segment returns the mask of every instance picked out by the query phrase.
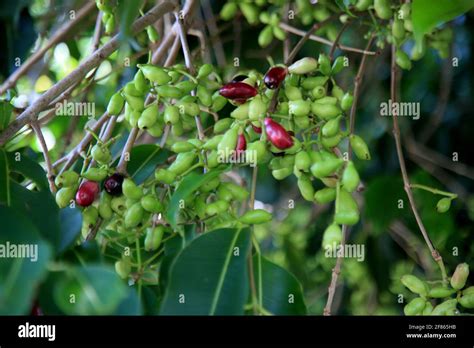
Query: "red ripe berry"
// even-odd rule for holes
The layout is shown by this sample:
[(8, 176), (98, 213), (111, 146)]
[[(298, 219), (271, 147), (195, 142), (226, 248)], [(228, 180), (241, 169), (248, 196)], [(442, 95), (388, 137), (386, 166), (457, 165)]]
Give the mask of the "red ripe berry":
[(93, 203), (99, 192), (99, 185), (97, 182), (91, 181), (86, 181), (81, 184), (76, 194), (76, 202), (81, 206), (85, 207), (89, 206)]
[(293, 140), (289, 133), (278, 123), (273, 120), (269, 117), (267, 117), (264, 122), (265, 124), (265, 130), (268, 138), (273, 145), (278, 148), (283, 150), (289, 148), (293, 145)]
[(287, 68), (285, 67), (276, 66), (271, 68), (270, 68), (265, 75), (264, 80), (265, 85), (270, 89), (275, 89), (279, 87), (281, 83), (285, 78), (287, 74)]
[(257, 91), (255, 87), (243, 82), (230, 82), (221, 87), (219, 91), (220, 95), (228, 99), (242, 101), (244, 101), (256, 95)]
[(105, 191), (111, 195), (116, 196), (122, 194), (122, 184), (124, 180), (124, 176), (118, 173), (115, 173), (109, 177), (105, 180), (104, 185)]
[(252, 127), (255, 132), (255, 133), (260, 134), (262, 133), (262, 128), (260, 127), (258, 127), (252, 124)]
[(43, 314), (43, 312), (39, 305), (39, 304), (38, 300), (35, 300), (31, 309), (30, 314), (32, 316), (42, 316)]
[(246, 140), (244, 135), (239, 133), (235, 150), (237, 154), (239, 154), (246, 150), (247, 146)]

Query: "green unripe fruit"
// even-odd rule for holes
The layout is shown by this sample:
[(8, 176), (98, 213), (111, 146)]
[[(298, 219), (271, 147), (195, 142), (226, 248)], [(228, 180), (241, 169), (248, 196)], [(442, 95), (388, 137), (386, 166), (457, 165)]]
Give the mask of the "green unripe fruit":
[(125, 98), (125, 99), (132, 109), (139, 112), (143, 111), (144, 107), (144, 99), (141, 97), (133, 96), (128, 94), (124, 94)]
[(254, 224), (260, 224), (268, 222), (272, 220), (272, 215), (268, 212), (262, 209), (253, 209), (255, 210), (250, 210), (248, 211), (243, 215), (239, 218), (239, 221), (245, 224), (253, 225)]
[(332, 74), (336, 74), (340, 72), (345, 66), (346, 57), (344, 56), (338, 56), (335, 60), (332, 66), (331, 72)]
[(134, 97), (139, 97), (143, 96), (143, 93), (136, 89), (135, 83), (133, 81), (129, 81), (124, 87), (123, 92), (125, 95), (136, 96)]
[(358, 0), (355, 6), (356, 10), (359, 11), (364, 11), (368, 9), (373, 3), (373, 0)]
[(155, 195), (151, 194), (149, 194), (141, 198), (140, 203), (144, 210), (151, 213), (159, 213), (164, 211), (164, 208), (162, 202), (157, 199)]
[(314, 201), (320, 204), (323, 204), (328, 203), (335, 200), (336, 198), (336, 189), (327, 187), (329, 188), (324, 188), (315, 192), (314, 197)]
[(162, 225), (157, 225), (159, 226), (147, 228), (144, 246), (145, 251), (152, 251), (156, 250), (160, 247), (165, 230), (165, 227)]
[(218, 189), (217, 190), (217, 197), (219, 200), (223, 200), (229, 202), (233, 199), (233, 195), (232, 194), (225, 185), (220, 185)]
[(124, 217), (125, 227), (130, 228), (138, 226), (142, 220), (144, 212), (142, 205), (138, 202), (132, 205), (126, 212)]
[(180, 175), (190, 168), (197, 156), (197, 154), (193, 152), (188, 152), (186, 153), (181, 153), (177, 156), (176, 160), (172, 163), (168, 169), (171, 172), (177, 175)]
[(318, 66), (318, 61), (315, 59), (311, 57), (305, 57), (295, 62), (291, 65), (288, 68), (288, 72), (292, 74), (296, 74), (300, 75), (305, 74), (312, 72), (316, 70)]
[(235, 150), (237, 143), (239, 129), (237, 127), (233, 128), (232, 128), (225, 132), (222, 138), (217, 147), (218, 153), (224, 156), (230, 155), (231, 151)]
[(160, 137), (163, 133), (163, 125), (160, 120), (154, 124), (154, 125), (147, 129), (147, 131), (151, 136), (156, 137)]
[(273, 34), (275, 37), (276, 38), (281, 41), (285, 40), (286, 36), (286, 32), (278, 26), (274, 25), (276, 26), (273, 26)]
[(337, 105), (339, 100), (336, 97), (332, 96), (324, 96), (324, 97), (319, 99), (315, 101), (315, 103), (322, 104)]
[(207, 160), (207, 166), (210, 168), (214, 168), (218, 166), (219, 164), (219, 156), (216, 150), (212, 150), (208, 155)]
[(103, 168), (89, 168), (87, 171), (82, 174), (82, 177), (92, 181), (96, 181), (98, 182), (103, 180), (107, 177), (108, 173), (107, 169)]
[(96, 223), (99, 216), (99, 214), (98, 210), (94, 205), (93, 207), (92, 205), (85, 208), (82, 213), (83, 223), (83, 227), (85, 227), (88, 229), (93, 227)]
[(340, 103), (341, 107), (342, 110), (347, 111), (350, 109), (351, 109), (353, 102), (353, 96), (349, 93), (345, 93), (342, 98)]
[(219, 177), (217, 177), (213, 179), (208, 181), (199, 187), (200, 192), (210, 192), (214, 190), (220, 185), (220, 181)]
[(120, 260), (115, 262), (115, 270), (118, 275), (123, 279), (127, 279), (131, 271), (131, 266), (130, 262), (127, 262), (123, 260)]
[(300, 176), (297, 182), (298, 187), (303, 198), (308, 201), (312, 202), (314, 198), (314, 189), (312, 185), (311, 181), (307, 176), (303, 175), (301, 176)]
[(316, 87), (325, 85), (329, 78), (326, 76), (312, 76), (304, 79), (301, 85), (304, 89), (308, 90), (312, 90)]
[(198, 79), (201, 79), (206, 77), (212, 73), (214, 69), (212, 65), (207, 63), (205, 64), (204, 64), (199, 68), (197, 76)]
[(143, 195), (143, 193), (142, 189), (135, 184), (133, 180), (129, 178), (125, 178), (122, 184), (122, 190), (125, 197), (129, 199), (136, 200), (140, 199)]
[(451, 205), (451, 199), (446, 197), (441, 199), (437, 202), (437, 204), (436, 208), (439, 213), (444, 213), (448, 211)]
[(348, 192), (343, 189), (340, 189), (338, 198), (336, 202), (336, 213), (334, 219), (335, 222), (339, 224), (354, 225), (359, 221), (359, 210), (357, 204), (352, 196)]
[(205, 210), (206, 214), (209, 216), (217, 215), (222, 213), (228, 210), (229, 206), (228, 202), (221, 200), (219, 200), (212, 203), (208, 204)]
[(250, 143), (247, 147), (247, 151), (254, 151), (255, 153), (255, 159), (258, 163), (262, 163), (267, 156), (268, 155), (268, 151), (264, 141), (257, 141)]
[(397, 49), (396, 54), (396, 64), (400, 67), (405, 70), (409, 70), (412, 68), (412, 64), (409, 57), (408, 56), (403, 50), (399, 49)]
[(426, 42), (425, 38), (423, 38), (420, 40), (415, 42), (411, 52), (411, 59), (416, 61), (417, 60), (421, 59), (425, 54), (426, 50)]
[(340, 101), (342, 98), (344, 94), (344, 91), (339, 86), (335, 85), (334, 85), (331, 91), (332, 96), (338, 100), (336, 101)]
[(299, 117), (306, 116), (310, 113), (311, 109), (311, 102), (308, 100), (294, 100), (289, 102), (289, 112), (296, 117)]
[(343, 165), (344, 161), (343, 159), (339, 158), (329, 158), (322, 161), (319, 161), (313, 164), (310, 169), (312, 174), (317, 178), (322, 178), (328, 176), (332, 174), (336, 171)]
[(319, 69), (322, 74), (326, 76), (329, 76), (331, 73), (331, 66), (330, 61), (328, 56), (324, 54), (320, 54), (318, 60)]
[(314, 98), (319, 99), (320, 99), (326, 96), (326, 88), (323, 86), (317, 86), (312, 90), (312, 94)]
[(155, 172), (155, 179), (160, 182), (162, 182), (169, 185), (173, 183), (176, 177), (176, 174), (168, 170), (164, 169), (157, 169)]
[(236, 3), (232, 2), (227, 2), (222, 8), (220, 12), (220, 16), (222, 19), (226, 21), (232, 19), (235, 15), (238, 9), (238, 7)]
[(469, 265), (466, 263), (462, 263), (458, 265), (457, 266), (450, 282), (452, 287), (457, 290), (461, 289), (465, 286), (467, 279), (469, 275)]
[(195, 149), (195, 146), (189, 142), (185, 141), (177, 141), (179, 142), (175, 142), (171, 147), (171, 150), (176, 153), (180, 153), (187, 152), (191, 151)]
[(457, 300), (455, 299), (451, 299), (446, 301), (445, 301), (435, 307), (432, 312), (431, 315), (446, 315), (448, 310), (455, 309), (457, 304)]
[(325, 137), (331, 137), (336, 135), (339, 131), (340, 117), (337, 117), (326, 122), (322, 128), (322, 135)]
[(112, 34), (115, 28), (115, 18), (112, 14), (107, 20), (105, 24), (105, 33), (107, 34)]
[(246, 189), (236, 184), (228, 182), (224, 183), (222, 183), (221, 186), (225, 186), (232, 194), (235, 199), (240, 202), (243, 202), (248, 197), (249, 193)]
[(426, 303), (425, 307), (422, 312), (422, 315), (427, 316), (432, 314), (433, 309), (433, 305), (430, 303), (432, 302), (426, 301)]
[(295, 157), (295, 166), (298, 170), (307, 171), (308, 171), (311, 165), (311, 160), (309, 154), (305, 151), (301, 151), (297, 153)]
[(162, 97), (167, 98), (171, 98), (178, 99), (182, 97), (183, 96), (183, 92), (179, 88), (172, 86), (167, 85), (163, 85), (156, 88), (157, 94)]
[(205, 87), (201, 85), (198, 85), (197, 88), (197, 96), (202, 105), (209, 107), (211, 106), (213, 101), (211, 92)]
[(353, 162), (349, 161), (346, 166), (346, 167), (342, 176), (342, 180), (341, 182), (345, 190), (349, 192), (353, 192), (358, 186), (360, 182), (360, 178), (358, 173)]
[(135, 89), (142, 94), (146, 93), (149, 89), (149, 85), (142, 71), (140, 70), (138, 70), (134, 77), (134, 81)]
[(411, 8), (411, 4), (409, 3), (404, 3), (400, 6), (399, 13), (400, 17), (403, 19), (405, 19), (409, 17), (410, 16)]
[(113, 197), (111, 201), (111, 207), (114, 212), (121, 216), (122, 216), (126, 209), (126, 200), (125, 196), (120, 196), (116, 197)]
[(273, 31), (272, 26), (268, 25), (267, 24), (259, 34), (258, 39), (258, 43), (260, 47), (265, 47), (269, 45), (272, 42), (273, 38)]
[(448, 297), (457, 292), (455, 291), (457, 290), (444, 286), (438, 286), (430, 289), (428, 293), (428, 297), (435, 298), (443, 298)]
[(97, 163), (102, 164), (107, 164), (111, 161), (112, 157), (110, 150), (106, 147), (100, 144), (95, 144), (97, 145), (94, 145), (91, 151), (91, 154), (93, 158)]
[(318, 101), (312, 103), (311, 106), (311, 110), (315, 115), (321, 119), (325, 120), (329, 120), (338, 116), (342, 113), (338, 106), (330, 104), (325, 104), (321, 102), (319, 102), (323, 99), (319, 99)]
[(267, 103), (263, 100), (261, 96), (257, 95), (250, 101), (248, 109), (248, 117), (252, 120), (258, 120), (263, 118), (264, 117), (267, 110)]
[(258, 23), (259, 12), (257, 7), (253, 4), (240, 2), (239, 5), (242, 12), (242, 13), (249, 23), (253, 25), (254, 24)]
[(194, 210), (196, 214), (200, 219), (204, 219), (206, 216), (205, 211), (207, 206), (206, 202), (207, 198), (205, 195), (200, 195), (196, 197), (194, 201)]
[(342, 138), (342, 135), (340, 134), (336, 134), (335, 136), (331, 137), (322, 137), (321, 141), (322, 145), (327, 149), (330, 149), (337, 146), (340, 142)]
[[(215, 136), (206, 141), (202, 146), (203, 149), (206, 150), (216, 150), (219, 144), (222, 140), (224, 136), (225, 135), (218, 135), (216, 136)], [(227, 132), (229, 129), (230, 128), (227, 128)]]
[(123, 97), (120, 93), (121, 92), (116, 92), (111, 98), (108, 104), (107, 109), (107, 113), (110, 115), (115, 115), (115, 116), (119, 115), (122, 110), (124, 106), (125, 101)]
[(193, 90), (196, 88), (197, 84), (191, 80), (185, 80), (176, 84), (175, 87), (179, 89), (183, 94), (188, 94)]
[(171, 78), (165, 70), (159, 67), (150, 64), (146, 64), (140, 65), (141, 64), (137, 65), (147, 79), (159, 85), (164, 85), (171, 81)]
[(427, 284), (423, 281), (413, 275), (404, 275), (401, 279), (402, 284), (408, 288), (411, 292), (421, 295), (425, 296), (429, 293), (429, 288)]
[(249, 114), (249, 103), (245, 103), (240, 105), (235, 109), (231, 112), (230, 116), (233, 118), (240, 120), (245, 120), (248, 118)]
[(284, 168), (273, 170), (272, 173), (273, 177), (278, 180), (282, 180), (292, 174), (292, 171), (293, 173), (291, 166), (290, 168), (286, 167), (288, 168)]
[(101, 218), (105, 220), (109, 220), (113, 215), (113, 211), (111, 207), (112, 196), (111, 196), (105, 192), (102, 192), (99, 202), (98, 211)]
[(464, 295), (467, 295), (474, 294), (474, 286), (471, 286), (467, 288), (462, 291), (463, 296)]
[(392, 33), (393, 37), (399, 40), (402, 40), (405, 36), (405, 30), (404, 26), (403, 21), (396, 16), (395, 17), (392, 23)]
[(305, 116), (301, 117), (298, 117), (294, 119), (295, 124), (297, 128), (298, 129), (302, 130), (306, 130), (310, 125), (310, 121), (309, 117)]
[(382, 19), (390, 19), (392, 16), (392, 12), (390, 6), (390, 0), (374, 0), (374, 8), (377, 16)]
[(74, 199), (76, 192), (76, 186), (67, 186), (69, 187), (64, 187), (57, 191), (55, 197), (56, 202), (59, 208), (64, 208), (68, 206)]
[(464, 307), (469, 309), (473, 309), (474, 307), (474, 294), (466, 294), (468, 295), (464, 295), (459, 298), (459, 303)]
[(159, 35), (156, 29), (151, 25), (149, 27), (148, 25), (146, 29), (149, 40), (153, 43), (156, 43), (159, 39)]
[(179, 122), (180, 118), (179, 109), (177, 106), (173, 105), (167, 105), (164, 112), (164, 120), (166, 123), (175, 124)]
[(65, 187), (69, 187), (77, 184), (79, 179), (79, 174), (73, 171), (65, 171), (57, 176), (55, 179), (55, 185), (59, 188)]
[(217, 134), (222, 133), (228, 130), (231, 126), (234, 121), (233, 119), (229, 118), (223, 118), (225, 119), (221, 119), (214, 124), (214, 129), (213, 127), (214, 134)]
[[(136, 110), (133, 110), (130, 115), (129, 122), (132, 127), (136, 127), (138, 125), (138, 121), (141, 115), (141, 112)], [(128, 103), (127, 105), (129, 105)]]
[(363, 139), (357, 135), (352, 134), (349, 139), (351, 146), (354, 152), (357, 157), (358, 158), (362, 160), (370, 160), (371, 156), (367, 145)]
[(145, 109), (138, 120), (138, 124), (137, 124), (140, 129), (148, 129), (152, 127), (158, 120), (159, 109), (157, 104), (152, 104)]
[(417, 297), (411, 301), (404, 307), (404, 311), (405, 315), (418, 315), (422, 313), (426, 305), (426, 300), (420, 297)]
[(322, 247), (326, 250), (330, 248), (331, 249), (332, 249), (341, 243), (342, 239), (342, 231), (339, 225), (334, 223), (333, 223), (326, 228), (323, 234), (322, 245)]
[(285, 94), (290, 101), (302, 100), (302, 94), (299, 88), (294, 86), (288, 85), (288, 83), (285, 87), (284, 92), (285, 90)]

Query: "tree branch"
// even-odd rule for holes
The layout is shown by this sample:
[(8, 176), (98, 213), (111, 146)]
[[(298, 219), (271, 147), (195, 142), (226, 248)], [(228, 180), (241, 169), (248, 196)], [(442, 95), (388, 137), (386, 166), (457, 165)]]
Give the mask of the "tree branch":
[(51, 160), (48, 153), (48, 149), (42, 132), (40, 127), (38, 126), (37, 122), (32, 122), (30, 125), (31, 127), (34, 131), (37, 137), (42, 150), (43, 156), (45, 160), (46, 167), (47, 173), (47, 179), (50, 187), (50, 191), (54, 194), (56, 192), (56, 188), (54, 182), (54, 170), (52, 166)]
[[(4, 145), (11, 136), (28, 123), (37, 118), (38, 113), (43, 109), (62, 92), (85, 77), (88, 72), (97, 66), (118, 48), (119, 44), (119, 36), (118, 34), (106, 44), (96, 51), (77, 68), (66, 77), (57, 83), (46, 92), (33, 104), (29, 107), (14, 121), (6, 129), (0, 136), (0, 146)], [(147, 14), (136, 20), (132, 26), (132, 33), (137, 33), (156, 21), (164, 14), (173, 10), (175, 5), (170, 2), (164, 2), (152, 8)]]

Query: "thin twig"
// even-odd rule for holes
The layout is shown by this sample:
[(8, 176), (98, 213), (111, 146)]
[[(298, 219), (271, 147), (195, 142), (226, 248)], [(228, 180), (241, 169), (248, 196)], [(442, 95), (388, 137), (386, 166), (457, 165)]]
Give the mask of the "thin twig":
[(90, 15), (96, 7), (95, 2), (90, 1), (78, 11), (74, 19), (67, 22), (56, 31), (49, 41), (31, 56), (16, 70), (10, 76), (0, 87), (0, 94), (2, 94), (8, 89), (14, 86), (18, 79), (22, 76), (37, 62), (42, 58), (49, 49), (64, 39), (76, 26), (80, 22), (86, 17)]
[[(411, 188), (403, 154), (399, 125), (398, 124), (398, 116), (395, 112), (392, 117), (393, 121), (393, 134), (395, 139), (397, 154), (400, 166), (402, 177), (404, 184), (404, 189), (408, 197), (411, 208), (419, 228), (435, 262), (437, 263), (441, 271), (442, 277), (444, 282), (448, 281), (445, 265), (441, 256), (434, 246), (427, 232), (417, 209)], [(393, 102), (397, 102), (396, 87), (397, 89), (396, 82), (397, 67), (395, 57), (396, 47), (392, 44), (391, 82), (391, 99)]]
[(332, 62), (335, 51), (339, 44), (340, 38), (341, 40), (342, 35), (347, 28), (350, 23), (350, 20), (347, 20), (341, 28), (338, 33), (336, 38), (331, 47), (329, 54), (329, 58)]
[(224, 49), (222, 43), (220, 39), (219, 32), (215, 19), (215, 15), (213, 14), (211, 5), (209, 0), (202, 0), (202, 7), (208, 30), (211, 36), (211, 42), (212, 42), (211, 46), (213, 47), (218, 66), (223, 67), (227, 65), (226, 61)]
[[(358, 53), (366, 55), (378, 55), (380, 52), (369, 51), (343, 45), (337, 44), (337, 48), (343, 51), (346, 51)], [(303, 37), (306, 33), (305, 31), (295, 28), (281, 21), (279, 27), (286, 31)], [(309, 39), (313, 41), (319, 42), (326, 45), (331, 46), (335, 43), (334, 42), (315, 35), (310, 35)]]
[(36, 134), (37, 137), (42, 150), (43, 156), (45, 160), (46, 167), (47, 173), (47, 179), (50, 187), (50, 191), (54, 194), (56, 192), (56, 188), (54, 182), (54, 171), (50, 157), (49, 157), (47, 145), (40, 127), (38, 126), (37, 122), (32, 122), (30, 125)]
[[(65, 90), (84, 78), (86, 74), (101, 63), (119, 47), (120, 42), (119, 33), (106, 44), (96, 51), (82, 63), (72, 72), (53, 86), (39, 98), (10, 124), (0, 135), (0, 146), (4, 145), (10, 137), (28, 123), (37, 118), (39, 112), (45, 108), (52, 101)], [(152, 8), (148, 13), (135, 21), (132, 26), (132, 33), (136, 34), (141, 31), (147, 26), (153, 23), (157, 20), (165, 13), (172, 11), (176, 5), (170, 2), (164, 2)]]

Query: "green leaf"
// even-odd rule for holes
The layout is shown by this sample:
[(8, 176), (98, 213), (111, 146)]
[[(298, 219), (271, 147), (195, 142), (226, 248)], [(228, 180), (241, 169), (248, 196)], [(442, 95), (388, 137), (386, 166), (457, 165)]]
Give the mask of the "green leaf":
[(58, 252), (60, 253), (66, 250), (70, 246), (72, 245), (79, 235), (81, 231), (82, 221), (82, 215), (80, 210), (73, 208), (68, 207), (59, 211), (60, 237), (58, 248)]
[(138, 296), (136, 289), (132, 287), (129, 287), (127, 297), (120, 303), (117, 309), (113, 315), (143, 315), (143, 310), (142, 305)]
[[(104, 315), (113, 314), (119, 307), (123, 300), (125, 300), (128, 294), (127, 288), (125, 284), (111, 267), (99, 265), (89, 265), (69, 268), (54, 288), (53, 295), (56, 303), (61, 310), (70, 315)], [(73, 293), (76, 301), (72, 304), (70, 300)]]
[(9, 206), (11, 198), (10, 180), (9, 173), (9, 165), (7, 156), (6, 152), (2, 149), (0, 149), (0, 203), (4, 203)]
[(59, 209), (53, 197), (49, 191), (31, 191), (14, 182), (11, 185), (11, 206), (26, 215), (36, 227), (42, 237), (49, 242), (56, 252), (59, 248), (61, 237), (59, 221)]
[(166, 215), (168, 221), (174, 229), (177, 229), (177, 222), (180, 209), (180, 201), (183, 200), (183, 201), (199, 188), (200, 186), (213, 179), (222, 173), (223, 170), (214, 170), (205, 174), (191, 173), (185, 176), (172, 196), (170, 201)]
[(7, 155), (10, 166), (12, 172), (18, 173), (32, 180), (37, 184), (40, 189), (45, 190), (49, 190), (49, 185), (47, 180), (45, 171), (43, 169), (39, 164), (30, 158), (23, 154), (17, 161), (13, 152), (7, 153)]
[(125, 41), (130, 38), (132, 24), (139, 14), (139, 11), (143, 4), (143, 0), (138, 0), (132, 1), (120, 0), (118, 6), (118, 13), (120, 33), (121, 40)]
[[(39, 232), (29, 219), (27, 215), (22, 214), (15, 209), (6, 207), (0, 205), (0, 219), (1, 223), (0, 244), (0, 315), (17, 315), (28, 314), (37, 288), (47, 273), (46, 267), (52, 255), (50, 246), (45, 241), (41, 240)], [(12, 250), (24, 250), (23, 257), (13, 257)]]
[(192, 241), (178, 256), (172, 265), (168, 287), (163, 300), (160, 313), (164, 315), (241, 315), (244, 311), (244, 306), (248, 295), (247, 258), (250, 248), (250, 229), (219, 229), (204, 234)]
[(413, 29), (415, 37), (418, 41), (422, 38), (424, 34), (428, 33), (437, 26), (443, 23), (453, 19), (474, 7), (474, 0), (436, 0), (435, 5), (432, 0), (414, 0), (412, 6), (412, 13)]
[(261, 294), (263, 309), (275, 315), (305, 315), (307, 312), (304, 301), (304, 297), (301, 285), (295, 277), (286, 270), (268, 260), (260, 255), (254, 255), (253, 260), (254, 273), (257, 290), (257, 294)]
[(13, 109), (13, 107), (9, 102), (5, 101), (0, 101), (0, 131), (4, 130), (7, 127), (10, 122)]
[[(386, 230), (393, 220), (410, 213), (408, 199), (403, 189), (403, 180), (398, 176), (381, 176), (368, 183), (367, 188), (364, 195), (366, 204), (364, 211), (367, 220), (371, 222), (375, 233), (384, 233)], [(398, 206), (400, 198), (403, 202), (403, 208), (399, 210)]]
[(140, 145), (133, 148), (130, 155), (130, 160), (127, 166), (129, 174), (133, 177), (135, 182), (139, 185), (141, 183), (151, 175), (153, 174), (155, 169), (157, 165), (165, 162), (169, 155), (169, 151), (162, 149), (158, 146), (153, 144), (143, 144), (145, 145)]

